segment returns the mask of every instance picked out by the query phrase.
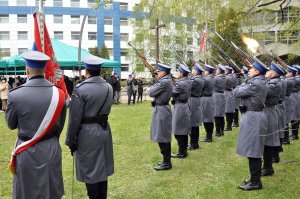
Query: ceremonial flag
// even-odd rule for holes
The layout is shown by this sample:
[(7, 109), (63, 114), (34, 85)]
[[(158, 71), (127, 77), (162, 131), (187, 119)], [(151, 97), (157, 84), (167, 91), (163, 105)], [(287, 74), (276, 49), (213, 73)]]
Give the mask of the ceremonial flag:
[(204, 32), (204, 33), (201, 40), (200, 48), (200, 52), (204, 52), (205, 48), (205, 42), (206, 32)]
[(61, 70), (55, 57), (55, 55), (50, 38), (45, 22), (44, 23), (44, 52), (43, 52), (40, 33), (39, 26), (39, 18), (38, 20), (39, 14), (40, 13), (36, 12), (33, 14), (34, 18), (34, 39), (35, 41), (33, 46), (33, 50), (36, 50), (44, 53), (50, 57), (50, 60), (47, 62), (45, 70), (45, 75), (46, 79), (52, 83), (54, 85), (60, 88), (64, 91), (65, 95), (65, 99), (67, 99), (69, 95), (68, 94), (64, 80), (64, 78)]

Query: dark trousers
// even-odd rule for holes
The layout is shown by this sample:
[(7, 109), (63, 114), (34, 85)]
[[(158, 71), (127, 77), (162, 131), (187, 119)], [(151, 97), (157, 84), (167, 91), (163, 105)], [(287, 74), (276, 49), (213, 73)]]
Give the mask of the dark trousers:
[(132, 102), (133, 100), (133, 104), (135, 104), (136, 97), (136, 93), (138, 92), (131, 92), (133, 93), (128, 93), (128, 105), (130, 105), (131, 101), (131, 97), (133, 97)]
[(249, 162), (249, 168), (251, 176), (251, 181), (256, 183), (260, 183), (261, 175), (261, 168), (262, 162), (261, 158), (248, 158)]
[(171, 153), (171, 143), (169, 142), (165, 143), (158, 143), (160, 150), (160, 151), (163, 156), (163, 162), (166, 163), (170, 163)]
[(190, 144), (194, 146), (199, 146), (198, 142), (199, 140), (199, 127), (192, 127), (191, 130), (190, 140)]
[(236, 125), (240, 124), (239, 123), (239, 109), (235, 109), (235, 112), (233, 116), (233, 123)]
[(216, 131), (217, 133), (221, 133), (221, 135), (224, 131), (225, 121), (224, 117), (215, 117), (215, 121)]
[(264, 162), (263, 164), (263, 168), (269, 170), (273, 170), (272, 164), (273, 162), (273, 151), (277, 150), (276, 149), (276, 147), (268, 146), (264, 146), (264, 151), (263, 158)]
[(178, 153), (183, 154), (185, 154), (187, 152), (188, 140), (188, 135), (175, 135), (176, 141), (177, 139), (179, 150), (178, 148)]
[(284, 129), (284, 141), (289, 141), (289, 124), (286, 124), (287, 127)]
[(142, 103), (143, 93), (138, 93), (137, 103), (139, 101), (139, 99)]
[(212, 136), (214, 128), (214, 123), (212, 122), (208, 123), (203, 123), (204, 125), (204, 127), (206, 131), (206, 136), (207, 138), (211, 138), (212, 140)]
[(107, 197), (107, 189), (108, 185), (107, 181), (103, 181), (103, 182), (96, 183), (94, 184), (90, 184), (86, 183), (87, 192), (89, 199), (106, 199)]
[(296, 121), (292, 120), (291, 123), (292, 133), (293, 137), (298, 138), (299, 130), (299, 124), (300, 122), (298, 121)]
[(227, 128), (232, 128), (233, 119), (234, 113), (225, 113), (226, 116)]

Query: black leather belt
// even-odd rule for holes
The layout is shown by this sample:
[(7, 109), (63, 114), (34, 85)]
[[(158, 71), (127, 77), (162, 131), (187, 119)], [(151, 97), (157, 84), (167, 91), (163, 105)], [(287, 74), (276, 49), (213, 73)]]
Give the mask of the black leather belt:
[[(18, 139), (24, 142), (28, 141), (32, 139), (32, 137), (22, 136), (24, 135), (18, 135)], [(45, 135), (40, 141), (46, 140), (52, 138), (56, 136), (55, 134), (49, 134), (49, 133)]]
[(156, 106), (160, 106), (169, 105), (169, 103), (155, 103)]
[(108, 115), (98, 115), (100, 116), (91, 117), (87, 117), (83, 118), (82, 122), (80, 123), (85, 124), (92, 124), (96, 123), (100, 124), (103, 128), (106, 128), (108, 123)]
[(259, 112), (263, 111), (263, 108), (257, 108), (251, 107), (247, 107), (247, 111), (250, 111)]
[(212, 97), (212, 94), (202, 94), (202, 97)]
[(224, 93), (224, 91), (214, 91), (217, 93)]
[(187, 103), (189, 101), (187, 100), (176, 100), (175, 103)]
[(232, 89), (225, 89), (225, 91), (232, 91)]

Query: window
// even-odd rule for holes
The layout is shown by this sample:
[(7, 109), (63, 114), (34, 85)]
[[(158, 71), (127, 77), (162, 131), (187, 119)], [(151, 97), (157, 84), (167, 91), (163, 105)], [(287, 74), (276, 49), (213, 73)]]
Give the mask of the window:
[(120, 36), (120, 40), (122, 41), (126, 41), (126, 43), (129, 39), (129, 37), (128, 33), (121, 33)]
[(96, 24), (97, 22), (97, 17), (89, 16), (88, 17), (88, 24)]
[(18, 48), (18, 54), (22, 54), (23, 52), (28, 51), (28, 48)]
[(122, 64), (121, 67), (121, 71), (129, 71), (129, 64)]
[(8, 6), (8, 0), (0, 0), (0, 6)]
[(27, 31), (18, 31), (18, 40), (28, 40), (28, 35)]
[(111, 9), (109, 10), (113, 9), (113, 7), (112, 3), (105, 3), (104, 8), (107, 9)]
[(80, 24), (80, 16), (71, 16), (71, 24)]
[(104, 24), (107, 25), (112, 25), (113, 21), (112, 23), (112, 18), (110, 17), (105, 17), (104, 20)]
[(128, 3), (120, 3), (120, 10), (128, 10)]
[(10, 49), (8, 48), (0, 48), (0, 53), (1, 51), (2, 56), (6, 57), (10, 57)]
[(121, 49), (121, 56), (127, 56), (128, 52), (127, 49)]
[(9, 23), (9, 15), (0, 15), (0, 23)]
[(95, 1), (96, 0), (88, 0), (88, 7), (91, 8), (95, 7), (97, 4)]
[(76, 31), (72, 31), (71, 34), (71, 39), (74, 40), (79, 40), (80, 36), (80, 32)]
[(15, 5), (20, 6), (27, 6), (27, 1), (25, 0), (17, 0), (16, 2), (17, 4)]
[(0, 31), (0, 40), (10, 40), (10, 32), (8, 31)]
[(63, 31), (54, 31), (54, 39), (61, 40), (63, 40)]
[(53, 23), (58, 24), (62, 24), (63, 22), (63, 15), (54, 15), (53, 19)]
[(80, 7), (80, 0), (71, 0), (71, 7)]
[(27, 15), (17, 15), (17, 22), (20, 23), (27, 23)]
[(63, 3), (62, 0), (53, 0), (53, 7), (63, 7)]
[(97, 40), (97, 33), (95, 32), (88, 32), (88, 40)]
[(193, 38), (187, 38), (187, 45), (193, 45)]
[(111, 33), (105, 33), (105, 41), (112, 41), (113, 39), (113, 34)]
[(126, 18), (120, 18), (120, 25), (123, 26), (128, 26), (128, 19)]

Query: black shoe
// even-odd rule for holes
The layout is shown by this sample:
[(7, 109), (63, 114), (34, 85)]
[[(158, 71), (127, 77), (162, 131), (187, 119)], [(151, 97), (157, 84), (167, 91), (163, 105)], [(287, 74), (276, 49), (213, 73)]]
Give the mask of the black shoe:
[(199, 145), (197, 144), (198, 145), (194, 144), (192, 144), (188, 146), (188, 150), (195, 150), (199, 149)]
[(206, 138), (201, 141), (203, 142), (212, 142), (212, 138)]
[(272, 162), (275, 163), (279, 163), (280, 162), (280, 158), (279, 155), (276, 155), (272, 158)]
[(272, 169), (265, 169), (263, 168), (261, 172), (261, 176), (273, 176), (274, 174), (274, 170)]
[(164, 170), (168, 170), (172, 168), (172, 164), (171, 163), (167, 163), (163, 162), (164, 163), (160, 163), (155, 167), (153, 168), (157, 171)]
[(290, 140), (285, 139), (281, 142), (283, 143), (281, 144), (288, 145), (290, 144)]
[(240, 189), (246, 191), (258, 190), (262, 189), (262, 185), (261, 183), (249, 181), (247, 184), (241, 185), (237, 187)]
[(239, 127), (239, 124), (234, 124), (233, 127)]
[(215, 136), (220, 137), (223, 135), (219, 132), (217, 132), (216, 131)]
[(232, 128), (230, 127), (228, 127), (223, 130), (225, 131), (232, 131)]
[(187, 157), (187, 153), (179, 153), (175, 154), (171, 154), (172, 159), (173, 158), (177, 158), (182, 159)]

